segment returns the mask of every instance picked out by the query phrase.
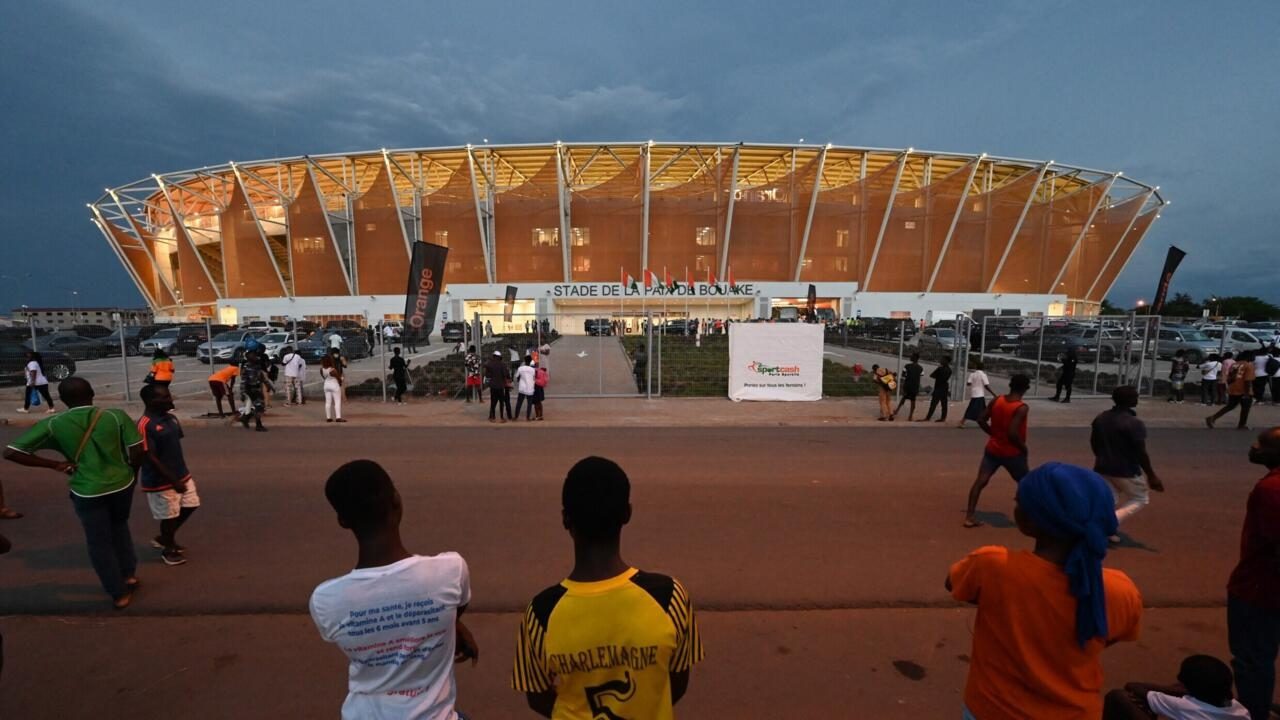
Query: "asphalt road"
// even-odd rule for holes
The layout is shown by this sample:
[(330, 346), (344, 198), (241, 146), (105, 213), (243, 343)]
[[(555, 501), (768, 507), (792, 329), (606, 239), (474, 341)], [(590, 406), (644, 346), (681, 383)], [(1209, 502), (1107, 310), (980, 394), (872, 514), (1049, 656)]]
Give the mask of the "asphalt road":
[[(525, 717), (518, 697), (505, 690), (517, 613), (534, 593), (565, 575), (571, 563), (571, 544), (559, 521), (558, 487), (569, 465), (586, 454), (602, 454), (618, 460), (632, 477), (634, 517), (624, 536), (624, 555), (632, 564), (681, 577), (703, 616), (708, 659), (698, 671), (683, 717), (803, 717), (834, 709), (839, 717), (956, 717), (973, 613), (955, 606), (941, 587), (948, 565), (979, 544), (1030, 545), (1011, 525), (1013, 483), (1001, 475), (992, 483), (979, 506), (989, 526), (972, 531), (961, 528), (965, 495), (980, 456), (983, 435), (934, 425), (907, 429), (753, 428), (556, 429), (545, 425), (471, 428), (281, 427), (265, 435), (220, 427), (190, 427), (185, 447), (205, 504), (181, 534), (191, 562), (168, 568), (144, 544), (155, 528), (139, 498), (132, 517), (145, 587), (128, 612), (112, 614), (87, 564), (80, 532), (58, 475), (11, 466), (0, 469), (9, 502), (27, 517), (0, 525), (16, 549), (0, 561), (0, 616), (7, 637), (0, 717), (75, 717), (94, 707), (105, 717), (166, 717), (164, 707), (196, 698), (205, 703), (186, 717), (308, 717), (334, 714), (342, 696), (343, 663), (337, 652), (320, 644), (304, 613), (314, 584), (349, 569), (355, 544), (336, 524), (321, 491), (328, 472), (347, 459), (369, 456), (387, 465), (405, 500), (405, 541), (417, 552), (460, 551), (473, 571), (475, 625), (486, 650), (479, 668), (459, 670), (465, 704), (478, 717)], [(1109, 680), (1168, 679), (1183, 655), (1196, 650), (1224, 655), (1223, 588), (1236, 554), (1245, 498), (1261, 470), (1244, 459), (1251, 433), (1185, 429), (1153, 432), (1152, 454), (1169, 490), (1124, 528), (1129, 540), (1107, 559), (1134, 577), (1151, 609), (1144, 642), (1108, 652)], [(1087, 430), (1032, 427), (1032, 460), (1088, 461)]]

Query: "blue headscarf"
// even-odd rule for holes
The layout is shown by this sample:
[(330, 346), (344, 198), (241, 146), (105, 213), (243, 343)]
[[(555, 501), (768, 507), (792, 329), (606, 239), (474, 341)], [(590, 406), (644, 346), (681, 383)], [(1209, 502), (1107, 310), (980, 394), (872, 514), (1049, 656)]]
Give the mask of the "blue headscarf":
[(1064, 565), (1071, 594), (1077, 598), (1076, 625), (1077, 639), (1082, 648), (1093, 637), (1107, 639), (1108, 627), (1102, 573), (1102, 561), (1106, 554), (1109, 537), (1118, 531), (1112, 492), (1100, 475), (1088, 469), (1059, 462), (1049, 462), (1033, 470), (1018, 483), (1017, 498), (1019, 507), (1032, 522), (1050, 536), (1073, 543)]

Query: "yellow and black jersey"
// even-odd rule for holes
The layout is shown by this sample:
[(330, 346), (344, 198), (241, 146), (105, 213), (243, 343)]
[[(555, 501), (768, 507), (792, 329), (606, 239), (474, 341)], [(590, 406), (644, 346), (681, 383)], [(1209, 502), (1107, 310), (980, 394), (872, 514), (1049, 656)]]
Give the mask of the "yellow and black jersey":
[(612, 579), (585, 583), (566, 580), (538, 594), (527, 608), (518, 636), (512, 683), (516, 690), (534, 693), (556, 690), (553, 720), (669, 720), (672, 716), (670, 673), (687, 671), (704, 656), (692, 605), (683, 586), (673, 578), (632, 568)]

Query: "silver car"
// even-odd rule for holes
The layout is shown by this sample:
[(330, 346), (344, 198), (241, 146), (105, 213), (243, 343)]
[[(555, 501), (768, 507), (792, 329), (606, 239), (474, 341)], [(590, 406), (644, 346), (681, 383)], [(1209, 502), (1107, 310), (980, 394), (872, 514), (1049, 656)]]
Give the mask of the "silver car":
[(139, 353), (143, 355), (149, 355), (154, 353), (158, 349), (162, 350), (166, 353), (172, 353), (178, 339), (181, 328), (175, 327), (170, 327), (159, 331), (139, 344)]
[(1186, 326), (1165, 325), (1160, 327), (1156, 352), (1158, 359), (1172, 358), (1177, 350), (1184, 350), (1187, 361), (1194, 365), (1199, 363), (1210, 355), (1219, 351), (1219, 344), (1200, 330)]
[(1223, 340), (1224, 329), (1220, 327), (1204, 327), (1201, 331), (1212, 340), (1214, 345), (1237, 355), (1242, 351), (1263, 349), (1270, 346), (1271, 336), (1260, 330), (1255, 330), (1242, 327), (1230, 327), (1226, 329), (1227, 337)]
[(201, 344), (197, 349), (197, 358), (200, 362), (208, 364), (212, 362), (231, 363), (239, 363), (243, 358), (246, 340), (263, 335), (261, 331), (234, 330), (221, 333), (213, 337), (212, 341)]
[(265, 353), (268, 358), (274, 359), (279, 357), (284, 346), (291, 346), (296, 347), (299, 339), (296, 334), (288, 332), (272, 332), (258, 337), (258, 341), (262, 343), (265, 349)]

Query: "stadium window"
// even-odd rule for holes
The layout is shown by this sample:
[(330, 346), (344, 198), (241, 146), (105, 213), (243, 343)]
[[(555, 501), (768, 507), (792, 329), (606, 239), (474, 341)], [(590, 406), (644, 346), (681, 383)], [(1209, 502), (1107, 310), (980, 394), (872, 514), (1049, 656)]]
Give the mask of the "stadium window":
[(836, 230), (836, 248), (844, 248), (848, 246), (850, 234), (848, 230)]
[(847, 272), (849, 267), (849, 259), (845, 257), (840, 257), (835, 259), (835, 270), (842, 272)]
[(978, 200), (973, 202), (971, 207), (973, 212), (982, 212), (984, 209), (984, 203), (982, 200)]
[(456, 272), (461, 271), (463, 267), (463, 263), (460, 261), (453, 261), (449, 261), (447, 266), (450, 271)]
[(532, 246), (536, 248), (542, 247), (547, 248), (559, 247), (559, 228), (534, 228), (532, 231)]
[(574, 256), (573, 261), (573, 272), (590, 272), (591, 267), (590, 256)]
[(365, 232), (371, 232), (376, 231), (377, 227), (376, 223), (366, 223), (365, 228)]
[(701, 246), (715, 246), (716, 242), (716, 236), (714, 227), (700, 227), (696, 229), (696, 245)]
[(924, 196), (917, 196), (914, 200), (913, 207), (920, 208), (924, 207)]
[(706, 271), (710, 266), (710, 260), (709, 256), (703, 255), (697, 255), (695, 258), (695, 270), (700, 271)]
[(571, 245), (574, 247), (582, 247), (590, 245), (590, 228), (585, 228), (575, 227), (571, 229)]
[(803, 269), (807, 270), (812, 269), (814, 263), (812, 257), (806, 257), (803, 262)]
[(320, 237), (299, 237), (294, 239), (294, 249), (295, 253), (304, 254), (316, 254), (325, 252), (324, 238)]
[(445, 247), (448, 247), (448, 230), (436, 230), (434, 233), (434, 244)]
[(907, 230), (912, 230), (916, 229), (916, 221), (904, 221), (904, 228)]

